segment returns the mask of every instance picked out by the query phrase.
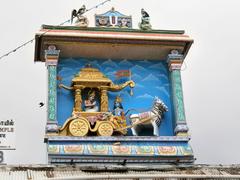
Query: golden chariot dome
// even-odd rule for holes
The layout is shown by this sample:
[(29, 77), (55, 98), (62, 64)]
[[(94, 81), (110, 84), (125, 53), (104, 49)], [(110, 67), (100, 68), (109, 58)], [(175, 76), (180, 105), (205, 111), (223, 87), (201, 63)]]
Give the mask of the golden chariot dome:
[(113, 82), (108, 78), (101, 72), (96, 68), (92, 68), (92, 67), (88, 65), (87, 67), (81, 69), (77, 75), (72, 79), (72, 81), (74, 84), (83, 85), (88, 85), (88, 88), (91, 82), (91, 86), (110, 86)]

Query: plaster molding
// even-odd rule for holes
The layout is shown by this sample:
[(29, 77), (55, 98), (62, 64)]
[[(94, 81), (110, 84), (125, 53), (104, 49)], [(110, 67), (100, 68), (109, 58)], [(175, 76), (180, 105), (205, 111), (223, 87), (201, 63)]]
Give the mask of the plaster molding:
[(56, 66), (58, 62), (60, 51), (61, 50), (57, 50), (55, 45), (52, 45), (48, 46), (48, 49), (44, 51), (45, 53), (46, 66), (50, 66), (51, 65)]
[(180, 54), (178, 50), (174, 49), (173, 49), (169, 55), (168, 53), (167, 61), (169, 66), (169, 70), (171, 71), (176, 70), (180, 70), (184, 59), (184, 56), (181, 54)]

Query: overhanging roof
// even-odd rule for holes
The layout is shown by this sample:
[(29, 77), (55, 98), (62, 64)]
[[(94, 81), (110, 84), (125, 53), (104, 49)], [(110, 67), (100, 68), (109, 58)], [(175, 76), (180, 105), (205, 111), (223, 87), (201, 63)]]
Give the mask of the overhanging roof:
[(213, 166), (209, 165), (179, 165), (163, 164), (134, 165), (113, 165), (115, 164), (108, 165), (98, 164), (92, 165), (84, 164), (80, 165), (73, 162), (73, 166), (65, 165), (24, 165), (0, 166), (0, 178), (5, 180), (10, 179), (12, 180), (17, 179), (53, 179), (57, 180), (64, 179), (78, 180), (83, 179), (129, 179), (173, 179), (177, 180), (188, 179), (228, 179), (235, 180), (240, 179), (240, 165), (229, 165), (231, 166), (217, 165)]
[(102, 28), (83, 28), (72, 26), (51, 26), (43, 25), (43, 27), (36, 35), (35, 54), (34, 61), (45, 61), (44, 56), (44, 50), (50, 45), (55, 45), (60, 51), (60, 58), (65, 58), (85, 57), (89, 58), (116, 59), (138, 59), (161, 60), (165, 60), (172, 49), (176, 49), (185, 56), (186, 56), (189, 49), (194, 40), (184, 34), (184, 31), (158, 30), (145, 31), (133, 29)]

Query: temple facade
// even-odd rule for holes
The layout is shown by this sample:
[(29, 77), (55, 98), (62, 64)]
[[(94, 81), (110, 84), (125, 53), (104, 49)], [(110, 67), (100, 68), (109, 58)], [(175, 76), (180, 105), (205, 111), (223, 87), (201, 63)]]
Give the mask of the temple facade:
[(130, 164), (135, 163), (139, 164), (178, 163), (194, 163), (194, 157), (192, 149), (189, 143), (190, 137), (188, 133), (189, 129), (187, 123), (185, 114), (181, 78), (181, 67), (193, 42), (192, 38), (185, 34), (183, 30), (158, 30), (152, 29), (149, 14), (142, 9), (142, 17), (139, 23), (139, 29), (132, 29), (132, 17), (123, 14), (113, 9), (105, 13), (95, 15), (95, 27), (88, 27), (88, 19), (81, 14), (76, 14), (77, 22), (71, 26), (59, 26), (43, 25), (41, 30), (36, 33), (35, 56), (35, 62), (42, 62), (46, 64), (48, 75), (48, 99), (45, 143), (47, 144), (48, 162), (54, 164), (65, 163), (69, 164), (78, 163), (111, 163)]

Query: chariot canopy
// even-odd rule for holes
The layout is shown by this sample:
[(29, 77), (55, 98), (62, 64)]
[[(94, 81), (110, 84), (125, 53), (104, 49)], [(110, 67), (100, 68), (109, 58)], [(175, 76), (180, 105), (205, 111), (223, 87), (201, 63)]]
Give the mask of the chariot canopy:
[(131, 80), (127, 81), (124, 83), (119, 85), (115, 84), (101, 72), (96, 68), (91, 67), (91, 65), (87, 65), (86, 67), (82, 68), (79, 72), (72, 80), (72, 86), (68, 87), (62, 84), (59, 86), (69, 90), (74, 90), (75, 92), (75, 103), (74, 107), (73, 112), (81, 112), (82, 110), (81, 106), (82, 104), (82, 91), (87, 88), (94, 89), (96, 89), (100, 95), (100, 112), (108, 112), (108, 97), (107, 92), (110, 91), (119, 91), (123, 89), (128, 86), (132, 89), (135, 85), (135, 83)]

